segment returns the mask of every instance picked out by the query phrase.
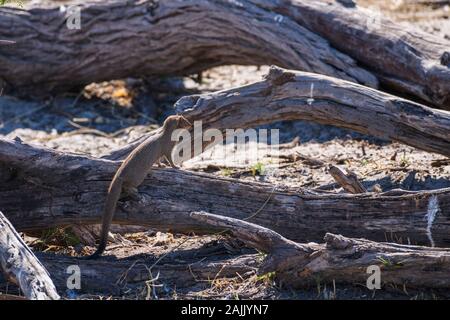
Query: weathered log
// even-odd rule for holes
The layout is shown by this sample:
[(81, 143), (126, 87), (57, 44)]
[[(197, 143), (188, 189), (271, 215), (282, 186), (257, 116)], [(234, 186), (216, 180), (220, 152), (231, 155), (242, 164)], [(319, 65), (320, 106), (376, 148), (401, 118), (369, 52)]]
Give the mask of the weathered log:
[(26, 297), (33, 300), (58, 300), (59, 296), (53, 283), (49, 276), (48, 272), (24, 242), (6, 217), (0, 211), (0, 264), (1, 270), (5, 275), (8, 280), (18, 285)]
[(112, 293), (119, 294), (130, 287), (151, 280), (156, 285), (163, 283), (169, 287), (182, 288), (203, 281), (207, 282), (213, 279), (252, 275), (256, 273), (263, 274), (274, 272), (277, 281), (285, 287), (303, 288), (317, 285), (318, 278), (323, 283), (334, 283), (357, 284), (365, 283), (369, 276), (367, 269), (376, 266), (380, 268), (381, 286), (398, 285), (404, 288), (450, 288), (450, 250), (390, 243), (378, 243), (363, 239), (354, 239), (329, 233), (324, 236), (325, 243), (296, 243), (269, 229), (237, 219), (201, 212), (193, 212), (188, 215), (193, 219), (210, 228), (228, 232), (250, 246), (268, 254), (262, 262), (257, 255), (245, 255), (223, 260), (219, 259), (211, 261), (185, 256), (180, 263), (179, 257), (173, 261), (160, 261), (140, 255), (138, 260), (126, 259), (116, 259), (82, 260), (78, 258), (42, 253), (37, 254), (50, 272), (58, 288), (62, 290), (67, 289), (68, 266), (78, 265), (80, 272), (80, 286), (76, 292), (81, 293)]
[(58, 290), (66, 292), (68, 278), (72, 273), (68, 271), (68, 267), (75, 265), (79, 267), (80, 275), (80, 287), (72, 290), (77, 293), (96, 293), (123, 294), (130, 287), (137, 285), (143, 285), (145, 281), (152, 281), (153, 285), (165, 284), (169, 287), (179, 289), (194, 285), (199, 282), (206, 282), (221, 278), (230, 278), (240, 276), (244, 277), (256, 273), (259, 263), (257, 255), (249, 254), (227, 259), (209, 259), (205, 261), (200, 257), (185, 256), (180, 260), (167, 258), (157, 263), (157, 259), (151, 256), (141, 255), (127, 259), (111, 259), (105, 258), (94, 260), (89, 260), (66, 256), (47, 253), (36, 253), (39, 258), (48, 270)]
[(4, 294), (0, 293), (0, 300), (28, 300), (25, 297), (16, 295)]
[[(221, 64), (276, 64), (284, 67), (326, 74), (376, 87), (378, 80), (373, 74), (358, 66), (353, 59), (329, 46), (327, 41), (314, 33), (319, 33), (336, 47), (373, 69), (384, 85), (416, 96), (445, 109), (450, 109), (450, 95), (449, 42), (418, 30), (409, 30), (365, 9), (354, 7), (347, 8), (339, 4), (319, 1), (263, 0), (249, 0), (238, 2), (219, 0), (201, 0), (153, 2), (149, 1), (133, 1), (121, 2), (110, 0), (71, 3), (81, 6), (82, 26), (80, 30), (70, 30), (65, 27), (65, 12), (51, 4), (43, 8), (32, 8), (27, 11), (0, 7), (0, 38), (16, 43), (3, 47), (0, 59), (0, 73), (5, 82), (19, 90), (43, 89), (60, 90), (97, 81), (134, 76), (188, 74)], [(45, 1), (38, 1), (41, 7)], [(43, 48), (36, 52), (35, 47)]]
[(333, 1), (298, 0), (248, 0), (256, 5), (293, 19), (301, 25), (324, 37), (336, 48), (356, 59), (375, 73), (384, 87), (390, 87), (418, 97), (444, 109), (450, 110), (450, 41), (432, 35), (415, 28), (398, 24), (385, 17), (381, 12), (377, 12), (356, 6), (345, 6)]
[(363, 239), (353, 239), (338, 235), (327, 233), (324, 238), (325, 244), (310, 243), (306, 244), (296, 243), (287, 239), (273, 231), (254, 224), (232, 218), (209, 214), (204, 212), (193, 212), (190, 216), (206, 224), (225, 229), (247, 244), (269, 254), (263, 262), (258, 273), (275, 272), (275, 276), (284, 285), (290, 287), (316, 286), (319, 278), (321, 282), (330, 283), (334, 281), (338, 283), (365, 284), (369, 276), (367, 272), (369, 267), (376, 266), (381, 269), (380, 278), (382, 285), (391, 284), (398, 285), (404, 288), (450, 288), (450, 249), (443, 249), (388, 243), (378, 243)]
[(344, 170), (336, 166), (330, 166), (329, 172), (339, 185), (346, 191), (354, 194), (367, 192), (366, 188), (361, 184), (357, 176), (354, 172), (348, 170)]
[[(320, 241), (326, 232), (340, 233), (353, 237), (365, 237), (372, 240), (392, 239), (399, 241), (428, 244), (430, 231), (437, 246), (450, 244), (450, 189), (415, 192), (394, 191), (378, 194), (367, 193), (354, 195), (344, 194), (331, 194), (299, 193), (297, 189), (286, 187), (274, 189), (272, 185), (217, 177), (207, 174), (187, 172), (180, 170), (154, 168), (139, 189), (140, 201), (120, 201), (113, 223), (149, 226), (162, 231), (207, 233), (215, 230), (205, 229), (205, 225), (189, 217), (188, 212), (206, 210), (212, 213), (241, 219), (245, 219), (260, 210), (250, 221), (271, 229), (290, 239), (298, 241)], [(31, 146), (22, 142), (0, 139), (0, 207), (4, 208), (10, 220), (19, 231), (77, 224), (93, 224), (99, 222), (108, 186), (120, 163)], [(429, 202), (432, 198), (436, 199), (438, 209), (432, 220), (426, 220)]]
[[(265, 80), (245, 86), (207, 94), (183, 97), (175, 105), (176, 111), (192, 121), (203, 121), (203, 129), (214, 128), (222, 130), (230, 128), (247, 128), (282, 120), (308, 120), (349, 129), (383, 139), (392, 139), (423, 150), (450, 156), (450, 112), (437, 110), (369, 88), (349, 82), (321, 75), (293, 71), (272, 67)], [(144, 137), (125, 147), (105, 155), (109, 159), (118, 159), (123, 158), (146, 137)]]
[(195, 73), (210, 67), (227, 64), (257, 65), (276, 64), (284, 67), (322, 73), (376, 87), (378, 83), (376, 77), (357, 65), (353, 59), (329, 46), (328, 42), (290, 19), (263, 9), (246, 1), (244, 3), (224, 0), (148, 1), (129, 0), (83, 1), (79, 0), (68, 3), (81, 8), (81, 29), (67, 29), (65, 18), (68, 9), (52, 2), (36, 1), (28, 10), (0, 7), (0, 39), (16, 41), (10, 45), (1, 47), (0, 62), (0, 75), (5, 82), (20, 92), (45, 90), (56, 91), (100, 81), (128, 77), (172, 75), (181, 75)]
[[(89, 260), (66, 256), (40, 252), (35, 254), (49, 271), (57, 289), (63, 292), (67, 291), (68, 278), (78, 270), (68, 268), (76, 265), (80, 270), (79, 287), (74, 287), (72, 292), (80, 294), (86, 293), (95, 294), (93, 293), (123, 294), (129, 287), (143, 285), (145, 281), (152, 281), (153, 285), (164, 284), (168, 287), (180, 289), (203, 282), (208, 283), (216, 279), (231, 278), (239, 276), (244, 277), (255, 274), (261, 261), (256, 254), (249, 254), (223, 259), (225, 257), (211, 258), (207, 261), (201, 256), (183, 255), (182, 260), (177, 252), (172, 253), (177, 257), (173, 258), (169, 255), (161, 261), (150, 255), (141, 254), (137, 257), (130, 257), (126, 259), (118, 259), (104, 258), (95, 260)], [(0, 283), (5, 282), (0, 276)]]

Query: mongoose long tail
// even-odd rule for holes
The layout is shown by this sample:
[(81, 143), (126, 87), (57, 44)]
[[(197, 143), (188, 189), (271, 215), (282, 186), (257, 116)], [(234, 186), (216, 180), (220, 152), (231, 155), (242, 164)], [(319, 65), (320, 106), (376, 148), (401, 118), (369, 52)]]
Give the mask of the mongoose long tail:
[(108, 193), (105, 204), (103, 215), (102, 226), (100, 240), (98, 247), (95, 253), (88, 257), (90, 259), (96, 258), (101, 255), (104, 251), (106, 247), (108, 239), (108, 236), (114, 213), (116, 209), (117, 202), (119, 199), (121, 194), (123, 181), (121, 177), (115, 177), (111, 183), (109, 188)]

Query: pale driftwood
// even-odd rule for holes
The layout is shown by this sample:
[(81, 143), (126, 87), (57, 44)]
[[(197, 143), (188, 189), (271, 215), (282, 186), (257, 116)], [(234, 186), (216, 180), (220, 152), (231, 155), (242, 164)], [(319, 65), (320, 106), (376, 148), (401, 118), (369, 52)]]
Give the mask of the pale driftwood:
[[(450, 156), (450, 112), (434, 109), (369, 88), (349, 82), (325, 76), (272, 67), (265, 80), (245, 86), (207, 94), (183, 97), (175, 105), (177, 112), (183, 115), (191, 121), (203, 121), (203, 129), (214, 128), (223, 130), (230, 128), (247, 128), (282, 120), (308, 120), (324, 124), (346, 128), (383, 139), (392, 139), (423, 150)], [(144, 137), (123, 148), (116, 150), (105, 156), (109, 159), (122, 159), (146, 137)]]
[[(273, 185), (218, 177), (206, 174), (187, 172), (180, 170), (154, 168), (139, 189), (140, 201), (121, 201), (114, 217), (114, 223), (148, 226), (161, 231), (211, 233), (203, 224), (192, 219), (187, 213), (192, 211), (207, 210), (212, 213), (244, 219), (259, 211), (250, 221), (269, 228), (292, 240), (301, 241), (320, 241), (326, 232), (340, 233), (353, 237), (365, 237), (372, 240), (390, 240), (429, 244), (428, 224), (425, 218), (431, 197), (435, 195), (440, 210), (429, 227), (436, 245), (448, 245), (450, 241), (450, 189), (415, 192), (400, 191), (377, 194), (368, 193), (355, 195), (302, 193), (293, 188), (273, 189)], [(94, 224), (99, 222), (108, 186), (120, 163), (78, 155), (67, 154), (46, 148), (34, 147), (18, 141), (0, 139), (0, 205), (7, 213), (10, 220), (19, 231), (77, 224)]]
[(0, 211), (0, 266), (2, 271), (8, 280), (18, 285), (24, 294), (26, 298), (34, 300), (58, 300), (59, 296), (53, 283), (49, 276), (48, 272), (24, 242), (6, 217)]
[(384, 85), (406, 93), (414, 95), (444, 109), (450, 110), (450, 41), (432, 35), (415, 28), (398, 24), (385, 17), (382, 13), (356, 6), (345, 6), (333, 1), (301, 0), (248, 0), (254, 4), (293, 19), (301, 25), (319, 34), (325, 38), (336, 48), (346, 53), (370, 68)]
[(379, 266), (381, 273), (381, 285), (393, 284), (406, 288), (450, 288), (450, 249), (443, 249), (387, 243), (379, 243), (363, 239), (353, 239), (338, 235), (327, 233), (324, 238), (325, 243), (321, 244), (312, 243), (300, 244), (289, 240), (275, 232), (252, 223), (202, 212), (193, 212), (190, 216), (206, 224), (225, 229), (250, 246), (269, 254), (260, 267), (259, 273), (275, 272), (275, 276), (284, 286), (295, 287), (316, 286), (319, 278), (322, 283), (333, 282), (340, 283), (365, 284), (369, 276), (367, 270), (369, 266)]
[(130, 0), (125, 2), (116, 0), (90, 1), (79, 0), (64, 4), (79, 5), (81, 9), (81, 30), (70, 30), (66, 27), (64, 10), (60, 10), (60, 5), (53, 2), (37, 1), (27, 10), (0, 7), (0, 38), (17, 42), (2, 48), (0, 59), (0, 74), (6, 85), (13, 87), (20, 93), (33, 91), (41, 94), (45, 91), (57, 91), (105, 80), (130, 77), (192, 74), (216, 65), (235, 64), (252, 65), (275, 64), (285, 67), (326, 74), (376, 87), (378, 82), (375, 76), (358, 66), (353, 59), (329, 46), (328, 42), (290, 19), (263, 9), (247, 1), (239, 2), (223, 0), (147, 1)]
[(348, 192), (353, 193), (351, 194), (363, 193), (367, 192), (366, 188), (361, 184), (356, 174), (349, 170), (345, 170), (336, 166), (332, 165), (329, 170), (329, 172), (336, 181), (342, 188)]

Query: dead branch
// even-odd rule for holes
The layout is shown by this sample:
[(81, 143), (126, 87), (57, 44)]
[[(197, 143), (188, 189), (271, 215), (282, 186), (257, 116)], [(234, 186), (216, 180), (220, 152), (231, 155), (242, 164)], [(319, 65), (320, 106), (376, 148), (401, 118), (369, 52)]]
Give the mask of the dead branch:
[(448, 276), (450, 270), (450, 250), (390, 243), (378, 243), (363, 239), (353, 239), (338, 235), (327, 233), (324, 238), (325, 244), (310, 243), (306, 244), (299, 244), (285, 238), (273, 231), (254, 224), (228, 217), (220, 216), (202, 212), (195, 212), (190, 215), (205, 224), (223, 228), (250, 246), (268, 253), (258, 272), (260, 273), (275, 272), (275, 277), (286, 287), (304, 287), (317, 285), (318, 278), (323, 283), (336, 281), (338, 283), (365, 284), (369, 276), (367, 272), (368, 266), (376, 266), (380, 268), (382, 285), (393, 284), (408, 288), (450, 288), (450, 280)]
[(385, 17), (382, 13), (356, 6), (345, 6), (335, 1), (297, 0), (248, 0), (256, 5), (271, 11), (291, 18), (301, 25), (324, 37), (336, 48), (349, 55), (365, 65), (376, 74), (383, 85), (420, 98), (444, 109), (450, 110), (450, 44), (448, 40), (437, 37), (413, 27), (408, 28)]
[[(202, 0), (151, 2), (126, 1), (72, 1), (71, 5), (79, 5), (82, 13), (81, 29), (71, 30), (65, 26), (65, 12), (52, 2), (37, 1), (26, 10), (0, 7), (0, 38), (14, 43), (3, 47), (0, 62), (0, 73), (5, 82), (21, 92), (41, 90), (54, 91), (105, 80), (130, 77), (192, 74), (213, 66), (228, 64), (276, 64), (283, 67), (320, 73), (376, 87), (379, 80), (386, 87), (412, 95), (445, 109), (449, 108), (450, 95), (449, 42), (418, 30), (394, 23), (378, 13), (356, 6), (344, 6), (336, 2), (310, 0), (306, 1), (284, 0), (245, 0), (237, 3), (223, 0)], [(377, 76), (358, 66), (354, 59), (371, 69)]]
[[(183, 97), (175, 105), (176, 111), (192, 121), (202, 121), (203, 130), (214, 128), (222, 130), (233, 128), (251, 128), (263, 124), (284, 120), (307, 120), (349, 129), (383, 139), (392, 139), (423, 150), (450, 156), (450, 112), (437, 110), (369, 88), (349, 82), (321, 75), (299, 72), (272, 67), (264, 80), (245, 86), (207, 94)], [(143, 138), (106, 156), (110, 159), (119, 159), (125, 157)]]

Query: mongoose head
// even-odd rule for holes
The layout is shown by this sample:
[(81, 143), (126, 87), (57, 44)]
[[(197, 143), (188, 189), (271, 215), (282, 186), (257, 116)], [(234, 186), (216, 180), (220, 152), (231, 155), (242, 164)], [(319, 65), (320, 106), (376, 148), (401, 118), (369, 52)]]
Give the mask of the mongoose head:
[(180, 115), (173, 115), (168, 117), (165, 121), (163, 125), (164, 130), (168, 130), (170, 132), (174, 131), (176, 129), (183, 129), (190, 128), (192, 125), (186, 118)]

